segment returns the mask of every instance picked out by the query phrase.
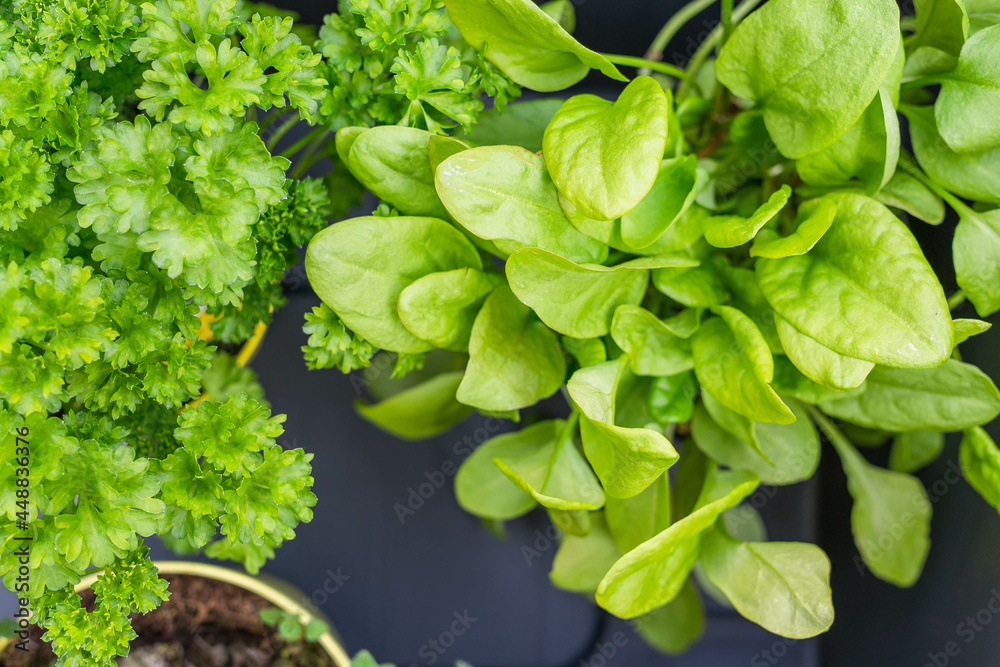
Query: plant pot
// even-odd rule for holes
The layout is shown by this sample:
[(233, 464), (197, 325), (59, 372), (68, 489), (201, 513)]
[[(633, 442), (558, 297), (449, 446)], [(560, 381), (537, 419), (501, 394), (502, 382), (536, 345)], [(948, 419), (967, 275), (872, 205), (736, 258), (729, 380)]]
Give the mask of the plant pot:
[[(308, 601), (303, 593), (290, 584), (276, 577), (265, 574), (253, 576), (230, 569), (210, 564), (186, 561), (157, 561), (156, 565), (161, 575), (182, 575), (207, 579), (232, 585), (254, 594), (285, 612), (295, 615), (303, 625), (315, 619), (327, 622), (325, 615)], [(350, 667), (351, 661), (332, 628), (316, 640), (316, 644), (320, 646), (336, 667)], [(75, 588), (78, 594), (87, 591), (97, 580), (97, 574), (92, 574), (82, 578)], [(9, 646), (11, 640), (0, 640), (0, 654)]]

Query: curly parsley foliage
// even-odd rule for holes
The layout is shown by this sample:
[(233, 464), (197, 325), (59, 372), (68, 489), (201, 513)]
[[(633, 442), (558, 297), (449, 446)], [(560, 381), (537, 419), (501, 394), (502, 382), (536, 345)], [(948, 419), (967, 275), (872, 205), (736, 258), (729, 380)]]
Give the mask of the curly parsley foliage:
[[(133, 635), (128, 615), (153, 609), (166, 594), (141, 539), (158, 532), (183, 551), (206, 549), (215, 557), (236, 559), (256, 571), (312, 512), (310, 455), (275, 444), (282, 418), (272, 417), (252, 372), (215, 350), (204, 324), (215, 315), (215, 338), (239, 345), (283, 303), (280, 279), (331, 211), (326, 182), (287, 179), (288, 160), (270, 154), (256, 120), (275, 110), (313, 117), (329, 93), (320, 54), (300, 39), (289, 18), (249, 11), (237, 0), (159, 0), (140, 5), (122, 0), (19, 0), (0, 7), (0, 427), (0, 450), (6, 462), (15, 458), (15, 429), (28, 429), (31, 443), (31, 501), (18, 506), (12, 466), (4, 466), (0, 531), (0, 577), (13, 588), (18, 567), (14, 538), (26, 522), (32, 538), (32, 604), (63, 665), (107, 666), (126, 651)], [(93, 568), (103, 568), (94, 611), (84, 610), (70, 587)]]
[(444, 10), (443, 0), (341, 0), (338, 12), (326, 16), (316, 47), (325, 57), (325, 76), (330, 83), (330, 93), (320, 110), (320, 117), (334, 130), (345, 126), (399, 124), (426, 129), (440, 134), (458, 125), (468, 129), (475, 124), (483, 107), (481, 97), (485, 93), (493, 97), (497, 108), (502, 109), (508, 101), (520, 95), (520, 88), (497, 68), (485, 60), (483, 53), (471, 48), (461, 39)]

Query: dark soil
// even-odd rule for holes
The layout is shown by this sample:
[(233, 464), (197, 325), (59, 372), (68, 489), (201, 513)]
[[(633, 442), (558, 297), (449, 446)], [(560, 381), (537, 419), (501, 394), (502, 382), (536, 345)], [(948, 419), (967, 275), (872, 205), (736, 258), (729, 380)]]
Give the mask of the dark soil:
[[(163, 575), (169, 583), (170, 598), (151, 614), (133, 616), (133, 625), (138, 636), (131, 644), (130, 656), (118, 660), (119, 667), (334, 667), (334, 663), (318, 645), (300, 642), (289, 643), (259, 619), (258, 611), (272, 605), (254, 594), (232, 585), (198, 577)], [(48, 667), (55, 658), (49, 645), (41, 640), (39, 628), (33, 626), (29, 652), (9, 648), (0, 655), (0, 664), (4, 667)], [(83, 595), (83, 605), (92, 607), (95, 596), (89, 591)]]

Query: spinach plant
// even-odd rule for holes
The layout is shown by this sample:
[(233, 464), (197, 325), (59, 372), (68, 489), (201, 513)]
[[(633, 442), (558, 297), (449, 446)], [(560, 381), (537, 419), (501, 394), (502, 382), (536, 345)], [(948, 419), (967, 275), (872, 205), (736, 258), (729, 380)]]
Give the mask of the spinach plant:
[[(562, 390), (570, 405), (567, 419), (544, 420), (484, 442), (463, 464), (454, 483), (459, 504), (485, 521), (509, 521), (541, 505), (564, 534), (551, 574), (553, 584), (588, 596), (615, 616), (636, 620), (641, 635), (662, 652), (681, 652), (703, 629), (699, 587), (772, 632), (791, 638), (813, 637), (833, 622), (829, 558), (811, 543), (768, 542), (742, 502), (762, 484), (787, 485), (811, 478), (818, 466), (822, 433), (840, 456), (853, 500), (852, 529), (864, 564), (879, 578), (905, 588), (917, 581), (928, 552), (931, 504), (915, 473), (940, 455), (946, 432), (961, 432), (960, 464), (969, 483), (1000, 511), (1000, 452), (982, 427), (1000, 414), (1000, 391), (982, 371), (961, 361), (957, 345), (989, 328), (987, 322), (950, 315), (967, 298), (982, 318), (1000, 310), (1000, 124), (995, 113), (1000, 57), (1000, 11), (989, 2), (922, 0), (905, 20), (892, 0), (819, 0), (721, 1), (721, 20), (682, 71), (658, 59), (682, 23), (712, 3), (696, 0), (666, 24), (645, 59), (595, 53), (571, 38), (572, 14), (568, 1), (538, 7), (528, 0), (445, 0), (447, 13), (466, 41), (518, 85), (539, 91), (561, 91), (595, 70), (624, 83), (619, 66), (641, 68), (613, 101), (589, 94), (525, 102), (480, 114), (476, 127), (450, 133), (434, 123), (361, 124), (338, 129), (334, 149), (351, 174), (382, 201), (375, 213), (334, 224), (315, 236), (305, 257), (309, 278), (323, 303), (308, 319), (310, 365), (349, 370), (366, 367), (379, 350), (394, 356), (397, 374), (418, 368), (433, 354), (422, 379), (377, 404), (360, 403), (361, 415), (402, 438), (420, 438), (442, 432), (475, 411), (517, 421), (522, 411)], [(948, 297), (907, 225), (943, 223), (946, 204), (959, 214), (952, 247), (960, 292)], [(869, 463), (856, 446), (892, 441), (889, 470)], [(903, 126), (908, 128), (914, 154), (903, 149)]]

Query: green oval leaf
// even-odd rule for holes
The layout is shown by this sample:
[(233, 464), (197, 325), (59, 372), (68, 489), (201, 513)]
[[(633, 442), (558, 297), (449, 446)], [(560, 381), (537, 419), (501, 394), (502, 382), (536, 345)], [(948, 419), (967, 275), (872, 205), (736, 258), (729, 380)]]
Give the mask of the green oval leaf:
[(493, 240), (502, 252), (511, 253), (522, 247), (539, 247), (575, 261), (601, 263), (607, 256), (607, 246), (581, 233), (570, 223), (559, 204), (558, 193), (547, 171), (543, 157), (513, 146), (484, 146), (460, 152), (445, 160), (438, 168), (435, 178), (438, 193), (454, 220), (479, 238)]
[(908, 473), (915, 473), (937, 459), (942, 452), (945, 442), (944, 433), (929, 431), (913, 431), (899, 434), (893, 440), (889, 460), (889, 468), (894, 471)]
[(627, 267), (605, 267), (594, 265), (580, 265), (545, 250), (533, 248), (524, 248), (513, 253), (507, 261), (506, 272), (511, 289), (523, 303), (531, 307), (546, 324), (558, 332), (577, 338), (592, 338), (608, 335), (616, 308), (624, 304), (638, 304), (644, 296), (649, 274), (647, 270)]
[(826, 198), (822, 198), (803, 203), (798, 209), (799, 221), (794, 233), (785, 237), (780, 237), (775, 233), (765, 229), (757, 235), (750, 251), (750, 256), (777, 259), (805, 254), (812, 249), (832, 225), (837, 211), (836, 203)]
[(689, 579), (675, 598), (665, 605), (636, 618), (634, 622), (639, 633), (646, 642), (656, 650), (669, 655), (683, 653), (701, 636), (704, 624), (704, 612), (698, 592)]
[(465, 372), (459, 371), (439, 375), (413, 387), (404, 390), (374, 405), (360, 400), (356, 402), (356, 409), (361, 416), (378, 427), (400, 438), (412, 440), (427, 438), (443, 433), (462, 421), (472, 412), (471, 408), (458, 402), (454, 396)]
[(987, 432), (981, 426), (964, 431), (959, 452), (959, 459), (962, 472), (966, 480), (991, 506), (1000, 511), (1000, 451)]
[(487, 58), (518, 84), (542, 92), (547, 92), (564, 89), (583, 79), (592, 67), (614, 79), (627, 81), (606, 58), (582, 46), (558, 22), (529, 0), (445, 0), (445, 6), (449, 15), (467, 42), (477, 50), (484, 51)]
[(699, 562), (708, 578), (726, 597), (741, 615), (771, 632), (788, 638), (801, 639), (813, 637), (829, 629), (835, 617), (829, 581), (831, 564), (824, 551), (815, 545), (793, 542), (742, 542), (729, 537), (720, 525), (705, 538)]
[(654, 537), (640, 545), (619, 559), (603, 578), (597, 591), (596, 600), (601, 607), (622, 618), (635, 618), (671, 601), (679, 594), (698, 558), (703, 536), (714, 524), (723, 511), (738, 504), (758, 487), (759, 481), (752, 473), (741, 471), (722, 471), (711, 469), (693, 512)]
[(845, 391), (860, 386), (874, 367), (875, 363), (841, 355), (820, 344), (813, 339), (801, 333), (780, 316), (776, 316), (776, 328), (786, 355), (805, 376), (814, 382), (834, 391)]
[(541, 152), (545, 128), (565, 100), (556, 98), (544, 98), (509, 105), (500, 113), (494, 108), (481, 113), (478, 122), (470, 132), (463, 133), (460, 138), (468, 143), (479, 146), (492, 145), (518, 146), (535, 153)]
[(584, 536), (566, 535), (563, 539), (556, 554), (550, 574), (550, 579), (555, 586), (565, 590), (592, 595), (608, 570), (621, 555), (604, 519), (603, 513), (598, 512), (591, 515), (591, 528)]
[(716, 216), (707, 219), (704, 224), (704, 231), (705, 239), (712, 245), (719, 248), (730, 248), (737, 247), (753, 240), (759, 230), (785, 207), (792, 193), (791, 188), (787, 185), (782, 185), (780, 189), (772, 194), (767, 201), (762, 205), (748, 218), (744, 218), (737, 216)]
[(614, 103), (593, 95), (578, 95), (571, 98), (560, 108), (545, 131), (543, 149), (546, 164), (559, 191), (575, 204), (582, 215), (597, 220), (613, 220), (634, 209), (651, 190), (657, 177), (666, 144), (670, 99), (657, 82), (649, 77), (639, 77), (629, 84)]
[(837, 206), (837, 214), (831, 228), (806, 255), (777, 259), (759, 258), (756, 267), (760, 288), (775, 311), (795, 328), (824, 346), (842, 355), (898, 367), (928, 367), (939, 365), (950, 356), (953, 345), (952, 326), (943, 290), (911, 232), (884, 205), (861, 195), (844, 193), (828, 195)]
[(456, 229), (442, 220), (420, 217), (363, 217), (340, 222), (317, 233), (308, 246), (305, 264), (310, 283), (318, 295), (343, 321), (351, 330), (380, 348), (403, 353), (417, 353), (431, 350), (431, 345), (413, 335), (400, 320), (397, 308), (400, 295), (405, 287), (425, 275), (462, 268), (482, 269), (481, 259), (474, 246)]
[(887, 205), (901, 210), (929, 224), (937, 225), (944, 221), (945, 214), (944, 203), (940, 196), (933, 192), (928, 187), (912, 176), (901, 170), (896, 172), (890, 180), (882, 189), (877, 196), (878, 200)]
[[(630, 305), (622, 305), (615, 311), (610, 331), (617, 345), (629, 355), (632, 371), (638, 375), (651, 376), (662, 376), (675, 375), (694, 368), (690, 344), (687, 339), (693, 334), (693, 330), (675, 328), (641, 307)], [(684, 312), (695, 313), (689, 310)]]
[(621, 216), (621, 233), (623, 241), (631, 247), (640, 249), (651, 245), (682, 215), (686, 212), (703, 186), (704, 172), (699, 172), (696, 156), (690, 155), (662, 162), (651, 190), (634, 208)]
[(955, 230), (952, 247), (957, 283), (963, 289), (979, 315), (984, 317), (1000, 311), (1000, 208), (982, 213), (967, 209), (960, 211), (960, 220)]
[(866, 380), (864, 392), (840, 400), (824, 401), (821, 405), (823, 411), (832, 416), (861, 426), (895, 432), (919, 430), (955, 431), (973, 427), (991, 421), (1000, 414), (1000, 394), (991, 379), (974, 366), (950, 358), (943, 366), (930, 369), (898, 369), (876, 366)]
[(430, 274), (418, 279), (406, 287), (400, 294), (397, 308), (400, 319), (405, 327), (417, 337), (430, 343), (437, 348), (459, 351), (467, 350), (474, 322), (480, 308), (494, 288), (503, 283), (503, 277), (495, 273), (488, 273), (470, 268)]
[(636, 496), (625, 499), (609, 497), (604, 512), (608, 527), (622, 553), (627, 553), (640, 544), (650, 539), (670, 526), (670, 503), (669, 480), (667, 475), (661, 475), (656, 481)]
[(359, 133), (350, 145), (349, 159), (345, 162), (353, 175), (370, 191), (402, 212), (413, 215), (446, 218), (447, 213), (436, 193), (427, 144), (432, 134), (423, 130), (392, 125), (373, 127)]
[(457, 400), (482, 410), (493, 411), (508, 411), (528, 407), (558, 391), (564, 380), (566, 372), (566, 362), (556, 335), (541, 323), (535, 321), (530, 309), (520, 303), (506, 286), (500, 286), (487, 299), (475, 320), (469, 345), (470, 358), (466, 373), (457, 393)]
[(763, 107), (766, 126), (777, 147), (786, 157), (797, 159), (828, 147), (853, 125), (875, 97), (900, 48), (899, 8), (893, 0), (772, 0), (742, 21), (720, 51), (715, 70), (719, 81), (737, 95), (754, 101)]
[(945, 75), (935, 107), (935, 116), (941, 135), (950, 147), (957, 153), (976, 153), (1000, 147), (1000, 122), (995, 111), (1000, 103), (1000, 79), (997, 65), (1000, 60), (1000, 26), (995, 26), (976, 33), (964, 44), (955, 69)]

